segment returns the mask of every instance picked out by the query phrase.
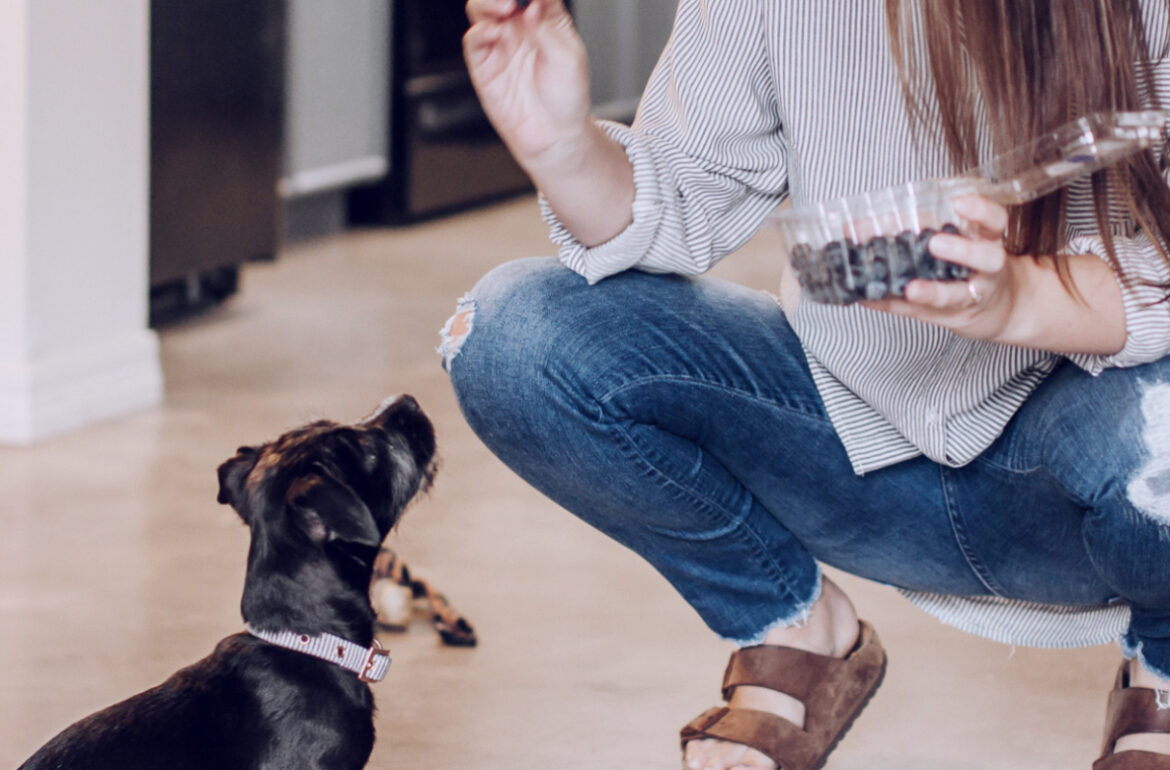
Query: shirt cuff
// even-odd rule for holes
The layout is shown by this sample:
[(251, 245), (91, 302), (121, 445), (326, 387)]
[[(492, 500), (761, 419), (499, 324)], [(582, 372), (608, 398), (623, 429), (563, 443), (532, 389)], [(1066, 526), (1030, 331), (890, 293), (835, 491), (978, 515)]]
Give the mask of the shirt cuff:
[[(1106, 368), (1136, 366), (1157, 360), (1170, 353), (1170, 302), (1163, 301), (1167, 290), (1156, 285), (1170, 283), (1170, 272), (1153, 244), (1143, 238), (1115, 238), (1117, 258), (1129, 280), (1120, 280), (1126, 323), (1126, 341), (1122, 350), (1112, 355), (1075, 354), (1066, 356), (1070, 361), (1091, 374), (1098, 375)], [(1084, 236), (1071, 239), (1066, 249), (1069, 254), (1094, 254), (1108, 262), (1108, 253), (1101, 238), (1096, 236)]]
[(610, 121), (598, 121), (598, 125), (613, 139), (623, 146), (632, 165), (635, 189), (631, 224), (607, 242), (594, 247), (587, 247), (574, 238), (563, 225), (542, 195), (540, 201), (543, 219), (550, 225), (550, 239), (559, 249), (559, 259), (566, 266), (584, 277), (591, 284), (638, 265), (647, 254), (655, 238), (663, 216), (663, 205), (658, 179), (649, 149), (629, 127)]

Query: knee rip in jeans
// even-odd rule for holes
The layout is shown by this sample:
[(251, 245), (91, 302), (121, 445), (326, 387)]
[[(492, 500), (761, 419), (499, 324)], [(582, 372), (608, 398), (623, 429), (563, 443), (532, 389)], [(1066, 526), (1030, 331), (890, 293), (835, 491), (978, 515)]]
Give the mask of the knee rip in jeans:
[(456, 312), (446, 323), (440, 332), (441, 342), (437, 351), (442, 357), (443, 368), (449, 371), (451, 363), (459, 353), (468, 337), (473, 329), (477, 307), (475, 301), (468, 294), (458, 300)]
[(1137, 508), (1159, 522), (1170, 525), (1170, 383), (1159, 383), (1147, 387), (1143, 393), (1142, 404), (1144, 423), (1142, 437), (1146, 446), (1148, 461), (1127, 487), (1128, 499)]

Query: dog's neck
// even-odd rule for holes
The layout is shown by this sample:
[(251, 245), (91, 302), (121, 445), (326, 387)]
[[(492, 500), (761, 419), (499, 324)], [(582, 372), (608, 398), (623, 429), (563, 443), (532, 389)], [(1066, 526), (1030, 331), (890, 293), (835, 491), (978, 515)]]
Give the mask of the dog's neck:
[(376, 615), (370, 603), (368, 591), (369, 570), (363, 580), (360, 575), (341, 576), (327, 560), (322, 560), (299, 565), (292, 574), (272, 568), (271, 563), (259, 567), (250, 560), (241, 605), (244, 621), (251, 626), (271, 631), (286, 631), (313, 636), (328, 633), (368, 648), (373, 642)]

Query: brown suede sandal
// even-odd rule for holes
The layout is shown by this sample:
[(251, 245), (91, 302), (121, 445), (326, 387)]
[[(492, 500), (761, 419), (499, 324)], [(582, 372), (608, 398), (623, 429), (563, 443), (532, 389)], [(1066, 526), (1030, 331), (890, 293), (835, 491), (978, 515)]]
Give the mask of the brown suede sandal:
[(886, 655), (874, 628), (861, 620), (857, 645), (843, 660), (786, 647), (763, 645), (741, 649), (733, 653), (724, 676), (723, 697), (729, 700), (735, 688), (742, 685), (762, 687), (785, 693), (802, 702), (806, 709), (804, 729), (774, 714), (758, 710), (720, 707), (709, 709), (682, 729), (680, 736), (683, 750), (691, 740), (708, 738), (750, 746), (772, 759), (781, 770), (817, 770), (874, 694), (883, 679), (886, 666)]
[(1137, 750), (1130, 750), (1114, 753), (1115, 742), (1125, 735), (1148, 733), (1170, 733), (1170, 709), (1158, 708), (1158, 692), (1149, 688), (1129, 687), (1129, 665), (1127, 660), (1121, 665), (1116, 678), (1115, 685), (1109, 696), (1102, 756), (1092, 765), (1092, 770), (1170, 770), (1170, 755)]

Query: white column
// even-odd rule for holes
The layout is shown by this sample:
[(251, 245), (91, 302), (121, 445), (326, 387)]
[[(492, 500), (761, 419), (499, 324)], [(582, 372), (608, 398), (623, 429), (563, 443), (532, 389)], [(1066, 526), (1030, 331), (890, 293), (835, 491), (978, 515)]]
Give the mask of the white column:
[(149, 42), (148, 0), (0, 0), (0, 443), (24, 444), (159, 403), (162, 387), (157, 338), (148, 327)]

